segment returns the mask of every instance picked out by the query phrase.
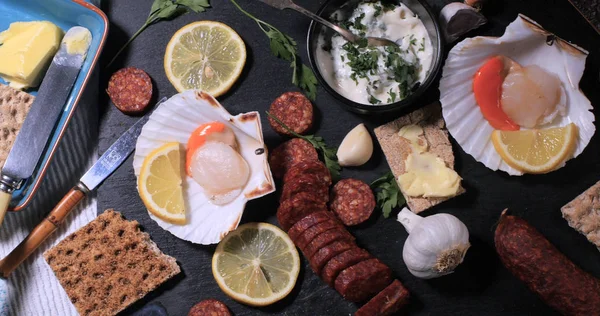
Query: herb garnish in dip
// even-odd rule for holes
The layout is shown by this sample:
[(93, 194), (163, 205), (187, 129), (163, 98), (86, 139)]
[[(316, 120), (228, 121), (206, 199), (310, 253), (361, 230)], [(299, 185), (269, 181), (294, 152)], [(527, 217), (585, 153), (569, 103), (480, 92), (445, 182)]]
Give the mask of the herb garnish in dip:
[(424, 24), (410, 9), (401, 3), (360, 2), (348, 17), (344, 16), (343, 9), (335, 12), (330, 18), (359, 36), (383, 37), (394, 41), (400, 46), (373, 47), (367, 46), (366, 40), (352, 44), (336, 33), (332, 36), (329, 44), (322, 35), (319, 39), (318, 63), (322, 73), (329, 84), (339, 93), (354, 102), (371, 105), (380, 105), (393, 103), (408, 97), (417, 86), (425, 80), (431, 66), (433, 48)]

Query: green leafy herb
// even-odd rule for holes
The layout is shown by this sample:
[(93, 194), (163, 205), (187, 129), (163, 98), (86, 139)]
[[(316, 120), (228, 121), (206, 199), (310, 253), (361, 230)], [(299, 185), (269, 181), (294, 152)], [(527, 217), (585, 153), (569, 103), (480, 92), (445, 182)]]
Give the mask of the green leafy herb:
[(374, 95), (370, 95), (368, 101), (369, 103), (374, 105), (382, 103), (381, 102), (381, 101), (373, 96)]
[(374, 7), (375, 11), (374, 12), (374, 17), (377, 17), (381, 15), (383, 8), (382, 6), (375, 4)]
[(387, 56), (386, 65), (392, 71), (394, 80), (399, 83), (400, 93), (400, 98), (403, 99), (410, 94), (410, 90), (417, 80), (418, 78), (417, 65), (413, 63), (409, 63), (397, 53), (391, 53)]
[(415, 46), (417, 43), (417, 41), (415, 37), (414, 38), (414, 34), (411, 34), (409, 38), (410, 42), (409, 40), (409, 44), (412, 46)]
[(371, 183), (371, 187), (376, 193), (377, 205), (382, 211), (384, 217), (388, 218), (392, 210), (397, 207), (405, 203), (405, 198), (401, 193), (393, 173), (389, 172), (384, 175)]
[(261, 30), (266, 34), (270, 41), (270, 48), (273, 55), (289, 62), (290, 62), (290, 66), (293, 70), (292, 77), (292, 83), (302, 89), (310, 100), (315, 100), (317, 88), (317, 80), (311, 69), (299, 61), (297, 49), (297, 44), (294, 39), (288, 36), (270, 24), (263, 21), (255, 17), (240, 7), (234, 0), (230, 0), (241, 12), (256, 22)]
[(162, 20), (169, 20), (189, 10), (196, 12), (203, 12), (210, 7), (209, 0), (155, 0), (151, 7), (149, 15), (145, 23), (140, 28), (119, 50), (107, 65), (110, 66), (128, 45), (149, 26)]
[(346, 56), (348, 60), (347, 64), (351, 67), (352, 71), (351, 78), (355, 81), (357, 81), (357, 77), (363, 78), (367, 78), (369, 74), (375, 74), (378, 66), (378, 60), (380, 54), (378, 50), (374, 49), (367, 49), (366, 51), (362, 52), (359, 50), (361, 43), (355, 44), (348, 42), (341, 47), (347, 52)]
[(280, 125), (290, 133), (295, 136), (303, 139), (309, 142), (317, 151), (321, 153), (324, 160), (325, 165), (329, 170), (334, 181), (339, 178), (341, 169), (336, 154), (337, 148), (332, 148), (328, 147), (323, 138), (319, 136), (311, 135), (301, 135), (296, 133), (292, 130), (284, 123), (276, 117), (271, 114), (267, 111), (266, 114)]
[(354, 19), (353, 25), (355, 30), (360, 31), (366, 31), (367, 29), (366, 25), (362, 24), (362, 20), (365, 16), (365, 13), (361, 13), (359, 16)]
[(418, 51), (420, 52), (425, 50), (425, 38), (422, 38), (422, 42), (421, 43)]
[(387, 103), (391, 103), (395, 102), (396, 98), (397, 98), (397, 94), (394, 92), (393, 91), (392, 87), (388, 92), (389, 98), (387, 99)]

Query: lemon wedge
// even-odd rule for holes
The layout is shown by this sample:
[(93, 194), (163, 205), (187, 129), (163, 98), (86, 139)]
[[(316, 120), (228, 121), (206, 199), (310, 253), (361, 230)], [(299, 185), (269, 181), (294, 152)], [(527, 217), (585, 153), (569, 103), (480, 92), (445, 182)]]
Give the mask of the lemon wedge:
[(296, 282), (300, 268), (299, 256), (295, 246), (286, 233), (277, 227), (267, 223), (249, 223), (240, 226), (235, 230), (227, 234), (217, 247), (212, 260), (212, 269), (214, 277), (220, 288), (230, 297), (242, 303), (254, 306), (265, 306), (281, 300), (291, 292)]
[(186, 224), (185, 210), (182, 187), (182, 179), (180, 145), (177, 141), (163, 145), (151, 152), (144, 160), (138, 180), (138, 190), (141, 198), (148, 210), (156, 216), (168, 222), (176, 224)]
[(572, 155), (577, 141), (578, 129), (575, 124), (571, 123), (564, 127), (542, 129), (511, 131), (505, 131), (495, 130), (492, 134), (492, 141), (496, 150), (505, 162), (512, 167), (527, 173), (533, 173), (535, 174), (546, 173), (555, 169), (567, 158)]
[(246, 50), (243, 40), (233, 29), (223, 23), (212, 21), (199, 21), (187, 25), (176, 32), (167, 45), (164, 58), (164, 67), (168, 78), (175, 88), (180, 92), (191, 89), (198, 89), (217, 97), (227, 92), (240, 75), (245, 64), (246, 58)]

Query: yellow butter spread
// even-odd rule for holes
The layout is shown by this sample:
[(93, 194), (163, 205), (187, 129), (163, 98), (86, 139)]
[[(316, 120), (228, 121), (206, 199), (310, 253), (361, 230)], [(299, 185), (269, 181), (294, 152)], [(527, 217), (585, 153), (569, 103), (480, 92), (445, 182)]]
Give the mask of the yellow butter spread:
[(446, 197), (456, 195), (459, 189), (461, 178), (453, 169), (447, 167), (444, 161), (440, 158), (428, 151), (428, 144), (422, 128), (416, 125), (408, 125), (401, 128), (398, 135), (409, 141), (412, 151), (405, 160), (405, 173), (398, 177), (398, 183), (404, 194), (414, 197)]
[(66, 46), (67, 52), (68, 54), (73, 55), (77, 54), (80, 55), (86, 55), (92, 39), (91, 34), (88, 30), (84, 28), (80, 28), (77, 32), (68, 32), (68, 34), (63, 40)]
[(17, 22), (11, 23), (8, 29), (0, 33), (0, 77), (9, 82), (11, 87), (22, 89), (37, 86), (41, 80), (41, 74), (46, 68), (59, 47), (63, 33), (61, 29), (53, 23), (46, 21), (34, 21), (30, 22)]

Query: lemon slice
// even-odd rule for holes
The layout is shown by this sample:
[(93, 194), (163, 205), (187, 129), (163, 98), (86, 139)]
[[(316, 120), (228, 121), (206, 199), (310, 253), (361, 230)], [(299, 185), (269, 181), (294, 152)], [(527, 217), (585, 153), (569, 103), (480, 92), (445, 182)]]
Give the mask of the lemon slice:
[(212, 270), (216, 281), (221, 289), (230, 297), (240, 302), (253, 306), (265, 306), (281, 300), (291, 292), (296, 282), (300, 267), (299, 256), (295, 246), (286, 233), (277, 227), (267, 223), (249, 223), (239, 226), (236, 230), (229, 233), (218, 245), (212, 258)]
[(200, 21), (186, 25), (175, 33), (167, 45), (164, 60), (164, 67), (168, 78), (175, 88), (180, 92), (191, 89), (199, 89), (217, 97), (228, 91), (240, 75), (245, 64), (246, 58), (246, 50), (243, 40), (233, 29), (223, 23), (211, 21)]
[(578, 131), (576, 124), (571, 123), (564, 127), (552, 128), (536, 130), (502, 131), (496, 130), (492, 133), (492, 141), (496, 150), (505, 162), (512, 167), (527, 173), (545, 173), (553, 170), (561, 164), (567, 157), (571, 156), (576, 146)]
[(180, 144), (177, 142), (172, 142), (164, 145), (151, 152), (144, 160), (138, 180), (138, 190), (141, 198), (148, 210), (153, 214), (162, 219), (171, 223), (180, 224), (185, 224), (186, 220), (182, 188)]

